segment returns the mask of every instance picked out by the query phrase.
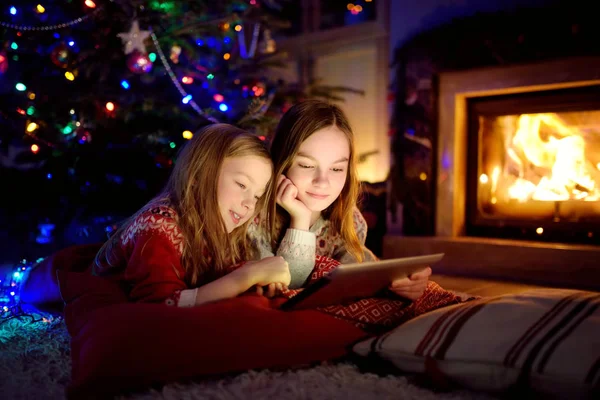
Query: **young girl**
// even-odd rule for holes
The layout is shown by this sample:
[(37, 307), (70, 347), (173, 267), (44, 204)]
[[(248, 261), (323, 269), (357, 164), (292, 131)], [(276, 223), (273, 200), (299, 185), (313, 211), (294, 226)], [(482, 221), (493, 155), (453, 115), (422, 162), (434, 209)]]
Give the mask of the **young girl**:
[(287, 264), (281, 257), (272, 257), (244, 264), (236, 269), (234, 265), (253, 257), (246, 241), (247, 223), (261, 210), (270, 191), (273, 168), (269, 154), (262, 141), (240, 129), (224, 124), (214, 124), (201, 129), (181, 150), (164, 190), (136, 213), (105, 243), (98, 253), (92, 268), (94, 274), (108, 277), (123, 283), (131, 300), (138, 302), (159, 302), (186, 307), (233, 297), (256, 285), (260, 287), (272, 284), (282, 287), (289, 284), (290, 276)]
[[(290, 263), (291, 281), (290, 288), (299, 288), (307, 281), (315, 265), (315, 255), (326, 256), (342, 263), (369, 261), (377, 258), (364, 246), (367, 232), (367, 225), (357, 206), (360, 187), (357, 171), (353, 131), (346, 117), (339, 107), (319, 100), (309, 100), (297, 104), (288, 110), (279, 123), (271, 145), (271, 156), (274, 163), (277, 188), (269, 199), (267, 221), (258, 221), (249, 228), (250, 236), (262, 256), (272, 255), (275, 251)], [(426, 287), (432, 269), (428, 268), (409, 277), (392, 282), (390, 289), (398, 295), (413, 300), (421, 296)]]

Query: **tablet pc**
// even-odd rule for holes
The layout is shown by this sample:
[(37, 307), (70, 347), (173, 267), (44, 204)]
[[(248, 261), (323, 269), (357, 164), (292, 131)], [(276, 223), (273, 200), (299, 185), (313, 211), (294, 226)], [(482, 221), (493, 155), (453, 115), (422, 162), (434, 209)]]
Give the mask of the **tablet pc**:
[(352, 264), (341, 264), (329, 274), (310, 284), (303, 290), (280, 306), (282, 310), (297, 310), (344, 303), (362, 298), (372, 297), (378, 292), (389, 286), (392, 281), (403, 278), (411, 274), (419, 271), (436, 262), (440, 261), (445, 253), (439, 253), (422, 256), (408, 257)]

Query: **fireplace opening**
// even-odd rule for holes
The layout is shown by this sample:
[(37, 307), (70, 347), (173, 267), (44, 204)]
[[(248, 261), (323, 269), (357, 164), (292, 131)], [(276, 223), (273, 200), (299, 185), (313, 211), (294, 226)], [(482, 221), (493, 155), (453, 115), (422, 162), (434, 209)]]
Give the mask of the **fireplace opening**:
[(520, 239), (552, 242), (594, 244), (600, 243), (600, 84), (534, 92), (470, 98), (467, 103), (468, 121), (466, 235), (473, 236)]

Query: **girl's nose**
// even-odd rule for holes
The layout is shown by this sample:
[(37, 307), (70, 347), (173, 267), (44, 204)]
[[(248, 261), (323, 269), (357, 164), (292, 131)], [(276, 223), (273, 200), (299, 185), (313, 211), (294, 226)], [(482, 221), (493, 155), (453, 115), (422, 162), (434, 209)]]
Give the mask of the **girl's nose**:
[(315, 175), (313, 180), (313, 184), (321, 186), (329, 184), (328, 183), (328, 177), (326, 172), (318, 171), (317, 171), (316, 175)]
[(250, 210), (254, 208), (256, 201), (256, 199), (252, 196), (246, 196), (242, 201), (242, 206)]

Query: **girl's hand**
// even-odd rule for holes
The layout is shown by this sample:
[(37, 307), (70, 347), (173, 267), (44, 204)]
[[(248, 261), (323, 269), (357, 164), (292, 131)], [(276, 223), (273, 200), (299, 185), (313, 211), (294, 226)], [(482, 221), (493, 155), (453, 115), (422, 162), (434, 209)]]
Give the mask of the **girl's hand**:
[(270, 298), (278, 296), (288, 289), (287, 285), (280, 283), (272, 283), (264, 287), (260, 286), (256, 286), (256, 293), (260, 295), (264, 295), (266, 297)]
[(284, 175), (280, 175), (277, 182), (276, 201), (282, 207), (290, 214), (291, 222), (290, 227), (294, 229), (299, 229), (308, 230), (310, 227), (311, 212), (302, 201), (297, 198), (298, 194), (298, 190), (291, 180)]
[(249, 285), (246, 287), (251, 287), (256, 285), (262, 287), (274, 283), (278, 283), (286, 287), (290, 284), (291, 278), (288, 264), (281, 256), (272, 256), (260, 260), (247, 262), (240, 269), (244, 274), (245, 272)]
[(428, 267), (423, 270), (410, 275), (408, 277), (396, 280), (391, 283), (389, 289), (398, 295), (413, 301), (419, 298), (424, 292), (427, 286), (432, 271), (430, 267)]

